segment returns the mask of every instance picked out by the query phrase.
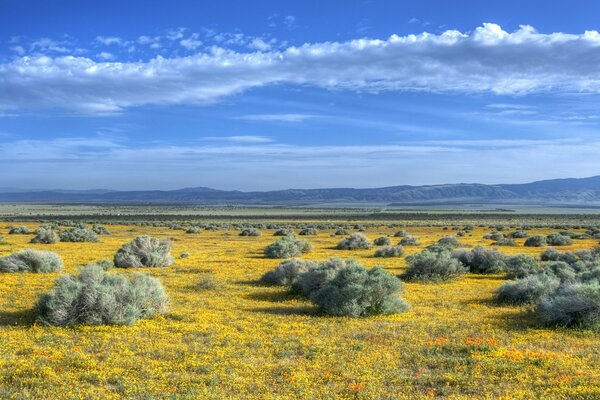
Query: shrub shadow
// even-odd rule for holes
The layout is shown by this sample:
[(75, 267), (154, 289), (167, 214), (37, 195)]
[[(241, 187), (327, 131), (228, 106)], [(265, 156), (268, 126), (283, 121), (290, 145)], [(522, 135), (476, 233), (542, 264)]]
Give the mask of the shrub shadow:
[(301, 297), (296, 294), (292, 293), (288, 291), (279, 292), (267, 291), (258, 292), (249, 294), (244, 297), (251, 300), (259, 301), (280, 302), (288, 301), (295, 299), (300, 299)]
[(302, 307), (264, 307), (249, 309), (249, 311), (259, 313), (264, 313), (276, 315), (289, 315), (312, 316), (318, 316), (319, 312), (317, 308), (306, 306)]
[(12, 311), (0, 311), (0, 326), (32, 326), (35, 321), (35, 309), (26, 309), (28, 310)]

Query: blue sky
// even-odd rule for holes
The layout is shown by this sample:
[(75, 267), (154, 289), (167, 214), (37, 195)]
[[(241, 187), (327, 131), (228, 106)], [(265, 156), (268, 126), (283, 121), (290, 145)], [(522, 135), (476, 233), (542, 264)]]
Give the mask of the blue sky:
[(497, 2), (492, 5), (479, 1), (212, 1), (0, 1), (0, 141), (1, 187), (54, 188), (169, 189), (194, 186), (247, 190), (325, 187), (368, 187), (466, 182), (509, 183), (560, 177), (582, 177), (600, 174), (600, 34), (600, 3), (588, 1)]

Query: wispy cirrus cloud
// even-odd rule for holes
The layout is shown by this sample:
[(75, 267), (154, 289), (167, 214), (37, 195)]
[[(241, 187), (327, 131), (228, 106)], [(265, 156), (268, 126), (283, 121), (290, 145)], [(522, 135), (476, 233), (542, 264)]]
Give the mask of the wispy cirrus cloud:
[(251, 121), (283, 122), (300, 122), (305, 121), (311, 119), (318, 118), (319, 116), (312, 114), (288, 113), (283, 114), (251, 114), (234, 117), (236, 119)]
[[(255, 52), (241, 52), (213, 46), (208, 52), (182, 57), (165, 58), (158, 56), (146, 62), (95, 61), (89, 58), (70, 55), (57, 57), (45, 55), (19, 57), (11, 62), (0, 64), (0, 109), (61, 108), (87, 113), (107, 113), (144, 105), (210, 104), (229, 96), (255, 88), (282, 84), (351, 91), (410, 91), (522, 95), (532, 93), (600, 93), (600, 34), (594, 30), (579, 34), (559, 33), (541, 34), (530, 26), (524, 26), (513, 32), (506, 32), (497, 24), (486, 23), (469, 33), (450, 30), (438, 35), (427, 33), (403, 36), (393, 35), (384, 40), (360, 39), (343, 42), (308, 43), (302, 46), (276, 50), (263, 49)], [(185, 29), (179, 29), (167, 34), (173, 40), (184, 39)], [(117, 38), (102, 38), (104, 42), (118, 44)], [(223, 42), (234, 40), (234, 37), (222, 37)], [(241, 34), (240, 43), (247, 43), (247, 39)], [(215, 34), (213, 40), (221, 40)]]
[(236, 136), (216, 136), (202, 137), (200, 140), (206, 141), (221, 142), (248, 143), (246, 144), (259, 143), (269, 143), (275, 141), (271, 138), (266, 136), (248, 135), (240, 135)]

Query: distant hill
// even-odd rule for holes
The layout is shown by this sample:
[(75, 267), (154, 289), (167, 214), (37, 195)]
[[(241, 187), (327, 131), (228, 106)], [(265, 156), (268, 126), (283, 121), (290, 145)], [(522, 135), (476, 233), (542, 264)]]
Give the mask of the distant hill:
[(317, 189), (295, 189), (255, 192), (227, 191), (202, 187), (163, 191), (159, 190), (141, 191), (77, 190), (0, 190), (0, 202), (23, 203), (103, 203), (126, 204), (238, 204), (275, 205), (341, 203), (373, 203), (401, 205), (406, 204), (478, 203), (533, 204), (560, 204), (579, 205), (600, 204), (600, 175), (595, 177), (546, 180), (523, 184), (505, 184), (493, 185), (460, 183), (454, 184), (415, 186), (406, 185), (378, 188), (361, 189), (345, 188)]

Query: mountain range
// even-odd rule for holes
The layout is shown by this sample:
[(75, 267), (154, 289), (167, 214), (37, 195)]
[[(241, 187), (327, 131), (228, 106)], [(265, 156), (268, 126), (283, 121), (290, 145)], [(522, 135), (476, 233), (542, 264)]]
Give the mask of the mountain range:
[(203, 187), (187, 188), (176, 190), (155, 190), (123, 191), (99, 189), (89, 190), (31, 190), (4, 188), (0, 190), (0, 202), (11, 203), (91, 203), (114, 204), (196, 204), (219, 205), (229, 204), (262, 205), (312, 205), (332, 203), (347, 204), (371, 203), (400, 205), (431, 204), (458, 204), (462, 203), (479, 204), (511, 204), (600, 205), (600, 176), (584, 178), (553, 179), (521, 184), (498, 184), (494, 185), (469, 183), (414, 186), (406, 185), (364, 189), (342, 188), (306, 189), (292, 189), (269, 191), (253, 191), (249, 192), (220, 190)]

